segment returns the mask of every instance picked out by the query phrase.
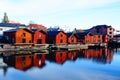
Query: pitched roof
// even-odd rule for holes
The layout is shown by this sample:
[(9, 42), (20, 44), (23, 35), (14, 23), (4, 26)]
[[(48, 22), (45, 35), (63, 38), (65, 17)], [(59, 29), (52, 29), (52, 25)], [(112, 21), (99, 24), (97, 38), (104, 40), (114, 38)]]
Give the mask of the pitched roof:
[[(15, 29), (11, 29), (3, 32), (15, 32), (19, 30), (22, 30), (22, 28), (19, 28)], [(33, 32), (25, 28), (23, 28), (23, 29), (32, 33)]]
[(16, 29), (11, 29), (3, 32), (15, 32), (21, 29), (22, 28), (18, 28)]
[(114, 35), (114, 37), (120, 37), (120, 34), (116, 34), (118, 35)]
[(83, 32), (76, 32), (77, 37), (79, 38), (83, 37), (89, 33), (89, 31), (87, 30)]
[(40, 28), (41, 29), (46, 30), (46, 27), (40, 24), (29, 24), (28, 27)]
[(74, 33), (70, 32), (68, 33), (67, 34), (68, 38), (69, 37)]
[(104, 28), (108, 28), (112, 26), (104, 25), (97, 25), (95, 26), (94, 26), (90, 29), (95, 28), (99, 28), (103, 27)]
[(67, 35), (69, 37), (74, 35), (74, 36), (78, 37), (76, 33), (70, 32), (68, 32)]
[(36, 29), (30, 29), (34, 34), (36, 31), (40, 31), (45, 34), (48, 32), (42, 30)]
[(0, 27), (16, 27), (23, 26), (27, 26), (24, 24), (16, 24), (4, 23), (0, 23)]
[(56, 36), (59, 32), (63, 32), (64, 33), (63, 31), (48, 31), (47, 36)]

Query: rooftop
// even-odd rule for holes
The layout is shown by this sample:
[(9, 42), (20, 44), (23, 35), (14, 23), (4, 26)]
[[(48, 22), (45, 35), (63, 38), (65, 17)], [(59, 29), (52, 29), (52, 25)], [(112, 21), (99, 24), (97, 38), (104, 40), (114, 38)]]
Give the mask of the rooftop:
[(16, 27), (23, 26), (27, 26), (24, 24), (17, 24), (5, 23), (0, 23), (0, 27)]

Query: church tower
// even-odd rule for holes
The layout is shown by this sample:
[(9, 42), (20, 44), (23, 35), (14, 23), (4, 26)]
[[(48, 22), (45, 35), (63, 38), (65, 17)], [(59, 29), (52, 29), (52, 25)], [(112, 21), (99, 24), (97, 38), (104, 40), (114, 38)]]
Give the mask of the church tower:
[(9, 23), (8, 17), (6, 12), (5, 11), (4, 16), (2, 22), (3, 23)]

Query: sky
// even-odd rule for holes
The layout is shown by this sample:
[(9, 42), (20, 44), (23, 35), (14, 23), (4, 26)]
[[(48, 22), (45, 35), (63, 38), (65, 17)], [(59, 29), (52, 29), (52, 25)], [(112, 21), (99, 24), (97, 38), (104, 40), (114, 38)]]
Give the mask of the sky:
[(26, 25), (32, 22), (33, 23), (41, 24), (47, 27), (54, 26), (61, 26), (59, 27), (64, 28), (67, 30), (76, 28), (79, 29), (87, 29), (97, 25), (104, 25), (102, 24), (110, 25), (117, 30), (120, 30), (120, 0), (0, 0), (0, 19), (2, 20), (4, 12), (6, 12), (9, 18), (9, 20), (14, 21), (16, 21)]

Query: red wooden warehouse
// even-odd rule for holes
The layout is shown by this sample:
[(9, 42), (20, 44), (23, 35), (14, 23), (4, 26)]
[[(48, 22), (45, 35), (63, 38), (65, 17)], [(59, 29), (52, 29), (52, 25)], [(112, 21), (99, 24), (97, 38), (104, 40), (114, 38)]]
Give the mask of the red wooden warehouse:
[(47, 36), (47, 43), (52, 44), (67, 44), (67, 36), (65, 32), (61, 31), (48, 31)]
[(31, 29), (31, 30), (33, 33), (33, 43), (36, 44), (45, 44), (46, 42), (46, 32), (42, 30), (35, 29)]
[(93, 33), (95, 34), (88, 32), (90, 31), (85, 31), (83, 32), (78, 32), (76, 33), (78, 37), (78, 42), (85, 44), (98, 44), (103, 42), (102, 36), (103, 35), (99, 34), (95, 33), (97, 34)]
[(4, 32), (4, 36), (6, 37), (7, 41), (9, 41), (9, 43), (20, 44), (20, 43), (24, 44), (28, 44), (32, 43), (32, 31), (29, 30), (25, 28), (23, 29), (12, 29)]
[(69, 33), (67, 33), (68, 41), (68, 43), (72, 44), (73, 43), (77, 43), (78, 37), (77, 39), (77, 35), (71, 32)]
[(102, 41), (102, 35), (101, 34), (97, 34), (87, 33), (89, 34), (85, 35), (85, 43), (88, 44), (92, 44), (90, 43), (97, 44), (102, 43), (103, 39)]

